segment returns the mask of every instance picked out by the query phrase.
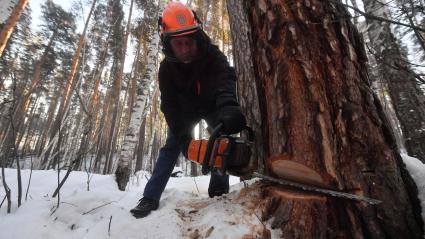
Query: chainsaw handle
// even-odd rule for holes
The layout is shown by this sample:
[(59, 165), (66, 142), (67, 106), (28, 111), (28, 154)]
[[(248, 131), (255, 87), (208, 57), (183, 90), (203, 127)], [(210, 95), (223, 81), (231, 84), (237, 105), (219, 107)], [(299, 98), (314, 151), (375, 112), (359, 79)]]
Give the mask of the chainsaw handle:
[(209, 162), (214, 144), (216, 139), (217, 139), (221, 130), (223, 126), (223, 123), (219, 123), (213, 130), (210, 137), (209, 137), (207, 145), (203, 163), (202, 164), (202, 174), (204, 175), (208, 174), (210, 170), (209, 163)]
[[(223, 123), (219, 123), (213, 130), (210, 137), (209, 137), (204, 157), (204, 160), (202, 164), (202, 174), (205, 175), (209, 173), (210, 171), (210, 160), (214, 145), (216, 140), (220, 135), (220, 133), (223, 127)], [(248, 140), (251, 142), (255, 141), (254, 140), (254, 132), (249, 126), (245, 125), (243, 130), (242, 131), (246, 130), (248, 134)], [(215, 162), (215, 157), (214, 157), (212, 166)], [(227, 162), (222, 162), (225, 163)]]

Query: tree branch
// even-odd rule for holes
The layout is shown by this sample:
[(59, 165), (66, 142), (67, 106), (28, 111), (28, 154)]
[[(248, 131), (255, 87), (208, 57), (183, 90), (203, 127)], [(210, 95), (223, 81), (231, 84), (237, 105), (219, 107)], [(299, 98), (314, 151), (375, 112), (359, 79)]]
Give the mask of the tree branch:
[(370, 14), (367, 13), (355, 7), (334, 0), (330, 0), (330, 1), (343, 6), (351, 9), (358, 13), (366, 18), (387, 22), (394, 24), (403, 26), (411, 28), (425, 33), (425, 29), (423, 28), (412, 25), (405, 23), (395, 21), (381, 17)]

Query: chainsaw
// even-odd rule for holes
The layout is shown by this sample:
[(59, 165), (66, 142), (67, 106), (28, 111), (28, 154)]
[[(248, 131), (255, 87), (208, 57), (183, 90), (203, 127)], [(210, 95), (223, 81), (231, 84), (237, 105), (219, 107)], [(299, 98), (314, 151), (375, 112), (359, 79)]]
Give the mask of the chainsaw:
[(204, 139), (200, 140), (192, 140), (189, 145), (188, 152), (188, 159), (198, 164), (202, 164), (202, 172), (204, 176), (210, 172), (221, 175), (229, 174), (236, 176), (244, 176), (252, 174), (254, 170), (251, 154), (251, 149), (254, 139), (254, 134), (252, 129), (247, 126), (241, 131), (241, 135), (247, 135), (245, 136), (236, 137), (234, 136), (221, 134), (222, 125), (221, 123), (211, 131), (211, 135), (208, 140)]
[(348, 193), (334, 190), (327, 188), (321, 177), (318, 173), (302, 164), (287, 159), (286, 155), (281, 155), (269, 158), (268, 160), (271, 172), (278, 177), (267, 176), (255, 171), (256, 169), (253, 157), (251, 157), (251, 149), (254, 144), (254, 131), (246, 125), (239, 136), (235, 136), (222, 134), (223, 124), (219, 123), (212, 131), (209, 139), (193, 140), (189, 143), (188, 154), (189, 160), (202, 165), (202, 171), (203, 175), (210, 173), (221, 175), (227, 174), (242, 177), (257, 177), (267, 181), (272, 182), (306, 191), (347, 199), (366, 202), (373, 205), (381, 203), (381, 201), (363, 196)]

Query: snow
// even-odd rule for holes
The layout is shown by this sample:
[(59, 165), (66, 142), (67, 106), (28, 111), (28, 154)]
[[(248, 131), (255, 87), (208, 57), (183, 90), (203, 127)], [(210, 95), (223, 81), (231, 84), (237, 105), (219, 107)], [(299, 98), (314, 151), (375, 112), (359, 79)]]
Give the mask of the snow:
[(401, 154), (402, 157), (407, 169), (412, 177), (416, 183), (418, 190), (418, 197), (421, 202), (422, 214), (421, 213), (424, 222), (425, 224), (425, 170), (425, 164), (416, 158), (408, 156), (407, 154)]
[[(25, 192), (30, 172), (29, 170), (22, 170), (22, 179), (24, 190), (22, 207), (17, 208), (17, 192), (16, 169), (6, 169), (6, 180), (12, 191), (12, 213), (6, 214), (6, 201), (0, 209), (0, 238), (28, 239), (47, 238), (61, 239), (86, 238), (90, 239), (119, 238), (216, 238), (260, 238), (259, 234), (264, 227), (258, 218), (262, 214), (255, 205), (247, 206), (247, 197), (241, 195), (245, 187), (237, 177), (231, 177), (231, 192), (223, 196), (210, 199), (207, 192), (209, 176), (171, 178), (161, 199), (159, 209), (151, 213), (147, 218), (135, 219), (129, 212), (138, 202), (141, 197), (149, 174), (143, 172), (139, 172), (131, 178), (126, 191), (118, 191), (113, 175), (88, 174), (80, 171), (72, 172), (61, 191), (59, 208), (57, 208), (57, 198), (50, 197), (57, 186), (57, 172), (52, 170), (42, 171), (33, 171), (31, 185), (29, 191), (28, 200), (25, 201)], [(417, 184), (422, 208), (425, 208), (425, 165), (415, 158), (402, 154), (403, 159), (410, 173)], [(271, 231), (272, 238), (278, 238), (282, 236), (278, 230), (271, 230), (270, 225), (266, 224), (267, 229)], [(0, 182), (0, 201), (4, 196), (4, 188)], [(90, 191), (87, 190), (87, 181), (90, 177)], [(423, 210), (421, 215), (425, 220), (425, 214)], [(62, 170), (61, 177), (66, 172)], [(250, 184), (256, 181), (251, 179)]]
[[(231, 177), (231, 192), (225, 196), (209, 199), (207, 191), (210, 176), (171, 178), (161, 199), (159, 209), (151, 213), (147, 218), (135, 219), (129, 212), (138, 202), (142, 195), (148, 176), (143, 171), (132, 177), (126, 191), (119, 191), (113, 175), (105, 175), (91, 174), (90, 191), (87, 191), (87, 173), (76, 171), (71, 174), (61, 191), (59, 208), (57, 208), (57, 198), (51, 197), (57, 183), (57, 171), (33, 171), (30, 189), (27, 202), (25, 199), (25, 192), (28, 182), (30, 170), (22, 170), (23, 194), (22, 207), (17, 208), (17, 192), (16, 169), (6, 169), (6, 180), (12, 191), (12, 213), (6, 214), (6, 201), (0, 210), (0, 238), (26, 239), (31, 238), (55, 239), (88, 238), (93, 239), (120, 238), (192, 238), (209, 236), (207, 238), (241, 238), (247, 235), (255, 237), (263, 227), (257, 216), (260, 212), (253, 213), (247, 210), (242, 199), (238, 197), (243, 185), (237, 177)], [(4, 188), (0, 183), (0, 201), (4, 196)]]

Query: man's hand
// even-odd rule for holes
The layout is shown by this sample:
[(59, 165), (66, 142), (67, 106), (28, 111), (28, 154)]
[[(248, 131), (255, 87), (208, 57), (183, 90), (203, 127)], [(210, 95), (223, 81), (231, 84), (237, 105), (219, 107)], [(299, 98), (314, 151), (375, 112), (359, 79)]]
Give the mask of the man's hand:
[(230, 106), (224, 106), (220, 109), (218, 117), (218, 121), (222, 123), (223, 123), (223, 133), (228, 134), (233, 134), (238, 133), (243, 130), (246, 124), (246, 120), (240, 109), (240, 108), (241, 107), (232, 105)]

